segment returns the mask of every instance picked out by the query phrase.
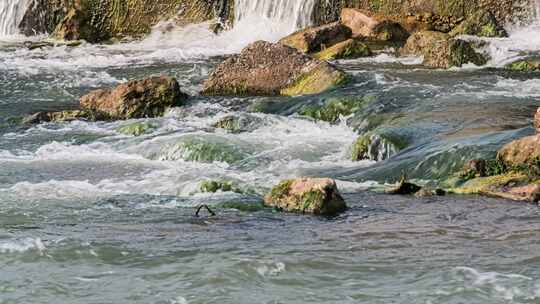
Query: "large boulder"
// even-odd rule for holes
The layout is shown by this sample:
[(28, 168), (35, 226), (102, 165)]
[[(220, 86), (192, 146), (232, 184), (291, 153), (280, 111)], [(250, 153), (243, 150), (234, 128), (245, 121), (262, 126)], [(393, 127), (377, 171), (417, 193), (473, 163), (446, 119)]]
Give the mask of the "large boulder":
[(499, 150), (498, 155), (498, 159), (502, 161), (509, 166), (527, 166), (532, 164), (537, 161), (540, 156), (540, 133), (535, 135), (526, 137), (514, 141), (509, 143)]
[(460, 67), (465, 64), (470, 63), (480, 66), (486, 64), (487, 60), (484, 55), (476, 52), (472, 44), (464, 40), (452, 38), (448, 34), (434, 31), (420, 31), (410, 36), (401, 52), (405, 55), (423, 56), (424, 60), (423, 64), (430, 67), (441, 68)]
[(377, 15), (369, 11), (351, 8), (344, 8), (341, 13), (341, 22), (346, 26), (351, 29), (353, 37), (364, 37), (384, 41), (404, 41), (408, 38), (409, 34), (401, 25), (401, 24), (381, 15)]
[(93, 43), (108, 39), (110, 35), (105, 31), (101, 31), (99, 30), (91, 24), (92, 12), (87, 9), (89, 8), (71, 8), (62, 21), (57, 26), (54, 33), (55, 38), (62, 40), (85, 40)]
[(202, 94), (207, 95), (264, 95), (268, 96), (277, 95), (291, 96), (309, 94), (316, 94), (332, 88), (344, 82), (347, 78), (345, 73), (326, 62), (316, 60), (304, 54), (293, 48), (277, 43), (271, 43), (263, 41), (257, 41), (246, 47), (240, 54), (232, 56), (218, 66), (204, 83)]
[(336, 184), (334, 180), (327, 178), (301, 178), (283, 181), (273, 188), (270, 193), (265, 196), (264, 200), (266, 205), (272, 207), (285, 211), (306, 213), (310, 213), (318, 215), (335, 215), (346, 210), (346, 204), (339, 192)]
[(332, 23), (316, 27), (311, 27), (294, 33), (280, 40), (280, 43), (294, 48), (302, 52), (307, 53), (317, 52), (324, 48), (346, 40), (351, 37), (351, 30), (339, 22)]
[(494, 15), (490, 12), (486, 10), (480, 10), (455, 27), (450, 33), (451, 36), (464, 35), (472, 35), (486, 37), (507, 37), (508, 35), (504, 28), (499, 25)]
[(82, 109), (93, 111), (105, 114), (111, 119), (125, 119), (155, 117), (161, 116), (168, 108), (182, 105), (187, 98), (186, 94), (180, 91), (180, 87), (176, 79), (169, 77), (153, 77), (148, 79), (131, 81), (120, 85), (114, 88), (95, 90), (80, 98), (80, 105)]
[(372, 55), (370, 48), (365, 44), (355, 39), (348, 39), (348, 40), (338, 43), (330, 47), (325, 49), (320, 52), (313, 55), (316, 59), (323, 60), (351, 59), (363, 57), (367, 57)]

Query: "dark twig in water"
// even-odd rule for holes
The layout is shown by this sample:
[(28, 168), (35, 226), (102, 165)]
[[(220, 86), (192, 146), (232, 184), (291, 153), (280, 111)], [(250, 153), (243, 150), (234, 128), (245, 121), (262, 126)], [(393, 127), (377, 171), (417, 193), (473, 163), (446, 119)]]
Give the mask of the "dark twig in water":
[(199, 212), (200, 214), (201, 209), (205, 208), (210, 214), (212, 216), (216, 216), (216, 213), (211, 210), (208, 205), (204, 204), (202, 205), (200, 205), (197, 209), (196, 213), (195, 214), (196, 217), (199, 217)]

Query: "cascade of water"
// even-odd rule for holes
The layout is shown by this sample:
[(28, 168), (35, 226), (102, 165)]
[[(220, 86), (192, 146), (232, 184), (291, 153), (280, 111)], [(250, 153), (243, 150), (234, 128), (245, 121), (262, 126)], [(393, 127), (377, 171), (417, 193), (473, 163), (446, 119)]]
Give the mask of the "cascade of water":
[(30, 2), (30, 0), (0, 0), (0, 37), (5, 36), (14, 35), (18, 33), (18, 26), (24, 16)]
[(312, 20), (312, 14), (315, 4), (315, 0), (236, 0), (235, 5), (235, 24), (243, 24), (247, 21), (263, 21), (275, 24), (279, 24), (281, 28), (287, 29), (291, 31), (310, 25)]

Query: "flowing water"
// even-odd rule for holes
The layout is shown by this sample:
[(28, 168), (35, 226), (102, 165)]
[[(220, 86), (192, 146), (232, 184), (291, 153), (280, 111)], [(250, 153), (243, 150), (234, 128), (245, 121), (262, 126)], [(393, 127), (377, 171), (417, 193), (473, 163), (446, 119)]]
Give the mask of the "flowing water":
[[(257, 39), (274, 40), (310, 22), (309, 1), (238, 1), (241, 11), (235, 28), (216, 37), (202, 24), (174, 30), (161, 25), (144, 41), (106, 46), (89, 45), (28, 50), (10, 37), (0, 44), (0, 303), (492, 303), (540, 303), (540, 210), (537, 206), (475, 196), (451, 196), (436, 198), (395, 197), (373, 192), (406, 172), (410, 177), (430, 183), (447, 177), (470, 158), (493, 155), (504, 142), (532, 133), (531, 118), (540, 97), (540, 75), (509, 72), (496, 68), (512, 58), (535, 55), (536, 26), (515, 30), (509, 39), (493, 39), (493, 54), (499, 54), (485, 70), (472, 67), (447, 71), (426, 69), (418, 65), (418, 58), (396, 58), (386, 55), (365, 59), (336, 62), (354, 77), (344, 88), (316, 96), (226, 98), (196, 96), (204, 79), (221, 59)], [(31, 112), (76, 108), (78, 97), (90, 90), (152, 75), (176, 76), (185, 91), (195, 95), (187, 106), (174, 109), (163, 118), (115, 122), (78, 122), (21, 126), (18, 118)], [(299, 176), (334, 176), (351, 209), (336, 219), (286, 214), (255, 208), (264, 193), (281, 179)], [(408, 143), (408, 147), (384, 162), (349, 162), (347, 153), (358, 132), (373, 128), (397, 135)], [(336, 124), (314, 121), (296, 114), (305, 105), (321, 104), (342, 97), (368, 101), (355, 114)], [(230, 133), (211, 127), (214, 122), (227, 115), (238, 114), (253, 122), (243, 133)], [(230, 180), (249, 194), (229, 192), (201, 193), (200, 184), (206, 180)], [(124, 136), (117, 128), (133, 122), (147, 122), (151, 129), (140, 137)], [(188, 141), (221, 151), (214, 158), (198, 157), (181, 147)], [(218, 214), (214, 217), (194, 217), (196, 205), (209, 204)]]

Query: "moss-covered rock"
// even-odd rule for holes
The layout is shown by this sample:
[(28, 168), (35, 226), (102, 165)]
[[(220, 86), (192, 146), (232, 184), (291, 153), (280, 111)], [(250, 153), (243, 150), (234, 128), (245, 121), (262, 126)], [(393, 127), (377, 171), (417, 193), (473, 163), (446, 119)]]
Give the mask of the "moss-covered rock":
[(499, 25), (494, 15), (490, 11), (484, 10), (480, 10), (469, 17), (455, 28), (449, 33), (451, 36), (464, 35), (472, 35), (486, 37), (507, 37), (507, 33), (503, 27)]
[(234, 1), (224, 0), (93, 0), (34, 0), (31, 6), (25, 15), (20, 25), (21, 30), (28, 35), (33, 35), (37, 33), (52, 33), (55, 29), (58, 37), (68, 39), (75, 37), (89, 41), (98, 41), (112, 37), (137, 36), (149, 33), (152, 27), (160, 21), (173, 19), (179, 24), (196, 23), (216, 19), (225, 21), (231, 19)]
[(351, 59), (363, 57), (367, 57), (372, 55), (370, 48), (366, 44), (354, 39), (350, 39), (343, 42), (336, 44), (317, 53), (312, 56), (315, 58), (321, 60)]
[(511, 63), (505, 66), (505, 68), (510, 70), (523, 72), (527, 72), (540, 71), (540, 58), (531, 58), (529, 59), (519, 60)]
[(165, 111), (171, 107), (183, 105), (188, 96), (180, 90), (180, 87), (176, 79), (168, 77), (153, 77), (148, 79), (131, 81), (120, 85), (114, 88), (95, 90), (80, 98), (80, 102), (81, 108), (91, 111), (103, 113), (112, 119), (128, 119), (137, 118), (158, 117), (163, 115)]
[(65, 110), (67, 111), (49, 112), (40, 112), (29, 115), (25, 117), (22, 121), (23, 124), (37, 124), (47, 122), (52, 122), (56, 123), (69, 122), (77, 120), (89, 121), (108, 120), (111, 118), (109, 116), (101, 112), (89, 110)]
[(206, 193), (215, 193), (219, 191), (226, 192), (232, 192), (241, 193), (243, 192), (240, 188), (233, 184), (233, 182), (214, 180), (207, 180), (202, 182), (201, 181), (200, 188), (201, 192)]
[(460, 67), (465, 64), (470, 63), (480, 66), (486, 64), (487, 60), (486, 56), (480, 53), (476, 52), (471, 42), (451, 38), (449, 34), (431, 31), (422, 31), (414, 34), (408, 39), (401, 53), (407, 55), (423, 56), (424, 60), (423, 64), (430, 67), (441, 68)]
[(391, 189), (390, 189), (385, 193), (396, 195), (411, 195), (416, 194), (423, 189), (422, 188), (422, 187), (413, 183), (409, 182), (405, 176), (403, 176), (397, 184), (396, 186)]
[(397, 135), (389, 133), (379, 133), (369, 132), (359, 137), (352, 145), (350, 149), (350, 155), (352, 160), (355, 161), (366, 160), (381, 161), (389, 158), (407, 146), (407, 141)]
[(266, 195), (264, 201), (267, 206), (276, 208), (280, 210), (293, 212), (310, 213), (318, 215), (335, 215), (346, 210), (347, 207), (345, 202), (339, 193), (336, 183), (332, 180), (327, 178), (299, 178), (301, 179), (287, 180), (283, 181), (273, 188), (270, 193)]
[(339, 22), (332, 23), (320, 26), (307, 28), (294, 33), (280, 40), (280, 43), (291, 47), (305, 53), (311, 53), (320, 51), (322, 46), (330, 46), (348, 39), (351, 37), (351, 30)]
[(212, 127), (229, 131), (233, 133), (248, 132), (255, 130), (266, 124), (266, 122), (261, 118), (254, 115), (246, 114), (236, 114), (234, 115), (228, 115), (219, 119), (219, 120), (212, 125)]
[(115, 130), (120, 133), (130, 136), (139, 136), (150, 132), (156, 128), (154, 124), (146, 122), (136, 122), (134, 123), (126, 124), (122, 125)]
[(348, 116), (358, 111), (368, 104), (373, 101), (373, 98), (369, 96), (362, 97), (358, 96), (349, 96), (345, 97), (331, 98), (323, 105), (312, 105), (303, 107), (299, 112), (300, 115), (307, 116), (319, 121), (324, 121), (332, 123), (336, 123), (339, 122), (340, 118)]
[(538, 202), (540, 198), (540, 180), (531, 181), (530, 177), (524, 174), (516, 172), (510, 172), (505, 174), (478, 178), (473, 179), (458, 188), (452, 189), (452, 192), (462, 194), (479, 194), (500, 197), (520, 201), (525, 201)]
[(347, 80), (346, 74), (340, 70), (326, 62), (318, 61), (301, 53), (295, 49), (278, 43), (271, 43), (263, 41), (257, 41), (244, 48), (240, 54), (231, 56), (217, 67), (204, 83), (202, 94), (207, 95), (234, 95), (238, 96), (257, 95), (283, 95), (290, 96), (295, 95), (316, 94), (340, 85)]
[(172, 145), (168, 145), (162, 148), (158, 158), (160, 160), (166, 160), (171, 161), (180, 160), (205, 163), (220, 162), (225, 162), (231, 164), (239, 161), (249, 156), (249, 151), (225, 140), (216, 137), (206, 138), (186, 136), (177, 143)]
[(539, 107), (534, 117), (534, 122), (533, 124), (535, 128), (537, 133), (540, 133), (540, 107)]

